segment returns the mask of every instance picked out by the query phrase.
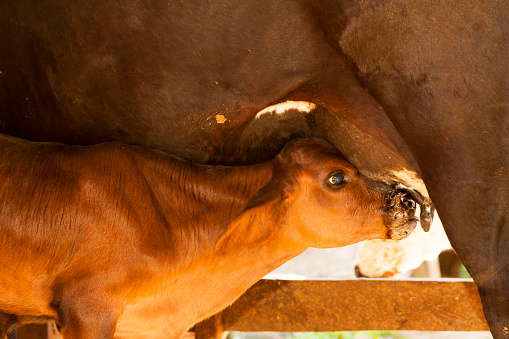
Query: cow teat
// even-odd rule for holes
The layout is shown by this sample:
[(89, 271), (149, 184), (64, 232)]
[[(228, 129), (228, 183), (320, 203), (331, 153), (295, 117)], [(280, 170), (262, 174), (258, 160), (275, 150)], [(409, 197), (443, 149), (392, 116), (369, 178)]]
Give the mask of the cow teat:
[(408, 195), (416, 202), (420, 205), (420, 222), (422, 229), (426, 232), (428, 232), (431, 226), (433, 219), (435, 209), (433, 204), (430, 200), (423, 197), (419, 192), (405, 186), (401, 184), (397, 184), (393, 187), (401, 192), (405, 193)]

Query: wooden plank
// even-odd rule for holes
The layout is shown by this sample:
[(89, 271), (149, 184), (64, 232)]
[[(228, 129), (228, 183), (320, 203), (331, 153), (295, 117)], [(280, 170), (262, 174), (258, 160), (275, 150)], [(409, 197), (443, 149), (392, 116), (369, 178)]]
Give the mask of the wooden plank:
[[(213, 317), (195, 326), (197, 339), (218, 339), (224, 336), (224, 331), (238, 331), (253, 332), (264, 331), (289, 332), (334, 331), (387, 330), (449, 331), (488, 331), (477, 289), (472, 281), (463, 279), (419, 280), (393, 280), (360, 279), (336, 281), (312, 280), (297, 281), (279, 280), (262, 280), (253, 286), (231, 306)], [(23, 327), (19, 329), (18, 339), (29, 338), (45, 338), (42, 326)]]
[(44, 324), (30, 324), (22, 326), (17, 330), (17, 339), (63, 339), (54, 321)]
[(40, 325), (42, 324), (29, 324), (27, 325), (21, 326), (17, 331), (17, 339), (48, 339), (48, 327), (46, 324)]
[[(205, 326), (220, 328), (226, 331), (240, 331), (253, 332), (264, 331), (287, 332), (330, 331), (387, 330), (447, 331), (489, 331), (488, 326), (483, 315), (482, 307), (476, 286), (471, 280), (453, 279), (407, 281), (367, 279), (332, 281), (309, 280), (301, 281), (263, 280), (254, 285), (230, 307), (214, 317), (211, 323)], [(202, 339), (207, 337), (198, 335), (195, 337)]]

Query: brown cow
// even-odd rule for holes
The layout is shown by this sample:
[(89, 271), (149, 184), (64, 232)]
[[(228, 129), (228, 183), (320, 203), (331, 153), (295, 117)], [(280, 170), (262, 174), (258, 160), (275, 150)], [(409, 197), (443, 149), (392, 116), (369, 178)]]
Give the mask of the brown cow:
[(226, 167), (195, 164), (158, 151), (115, 143), (84, 147), (70, 147), (57, 144), (35, 143), (0, 135), (0, 226), (2, 250), (0, 254), (0, 333), (1, 337), (15, 324), (55, 319), (61, 326), (64, 338), (176, 338), (186, 332), (192, 325), (224, 308), (264, 275), (309, 247), (337, 247), (368, 239), (403, 238), (416, 226), (415, 203), (408, 193), (364, 177), (329, 144), (321, 139), (302, 139), (289, 143), (277, 157), (267, 163), (241, 167)]

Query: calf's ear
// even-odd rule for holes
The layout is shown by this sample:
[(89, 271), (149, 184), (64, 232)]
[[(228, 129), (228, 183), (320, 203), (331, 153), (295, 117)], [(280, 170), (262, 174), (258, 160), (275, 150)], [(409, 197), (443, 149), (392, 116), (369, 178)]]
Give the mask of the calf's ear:
[(292, 185), (285, 181), (273, 178), (264, 186), (255, 193), (247, 202), (243, 210), (243, 212), (256, 207), (263, 206), (268, 206), (272, 204), (275, 206), (279, 206), (285, 202), (290, 198), (291, 194), (290, 194)]

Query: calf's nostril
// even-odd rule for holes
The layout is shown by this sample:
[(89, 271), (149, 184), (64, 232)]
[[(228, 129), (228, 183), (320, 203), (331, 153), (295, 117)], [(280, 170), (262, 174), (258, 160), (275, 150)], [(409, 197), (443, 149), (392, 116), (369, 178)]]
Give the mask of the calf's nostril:
[(401, 196), (401, 202), (406, 206), (411, 209), (415, 209), (416, 207), (416, 203), (409, 194), (406, 194)]

